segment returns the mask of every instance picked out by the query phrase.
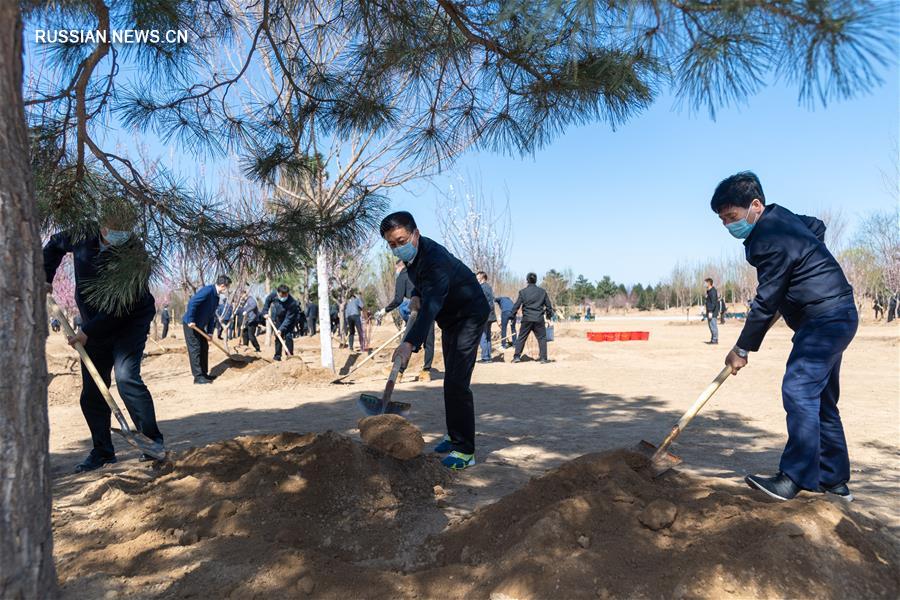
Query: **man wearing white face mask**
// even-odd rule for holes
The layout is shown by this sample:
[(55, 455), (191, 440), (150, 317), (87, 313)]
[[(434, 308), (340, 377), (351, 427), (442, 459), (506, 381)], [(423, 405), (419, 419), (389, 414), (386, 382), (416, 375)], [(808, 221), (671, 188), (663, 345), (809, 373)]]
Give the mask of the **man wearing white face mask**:
[(442, 461), (445, 466), (457, 470), (474, 465), (475, 431), (474, 400), (470, 384), (479, 343), (490, 308), (474, 273), (442, 246), (420, 234), (412, 215), (407, 212), (396, 212), (385, 217), (381, 223), (380, 232), (395, 256), (404, 262), (410, 280), (414, 286), (409, 310), (419, 313), (392, 357), (406, 367), (413, 351), (418, 351), (426, 341), (429, 331), (436, 321), (441, 328), (445, 368), (444, 397), (447, 431), (445, 438), (434, 451), (448, 454)]
[[(111, 313), (92, 303), (83, 288), (90, 281), (103, 276), (104, 264), (117, 259), (113, 248), (131, 244), (128, 250), (144, 250), (138, 239), (132, 237), (129, 220), (122, 218), (107, 218), (95, 234), (79, 235), (73, 232), (63, 232), (53, 235), (43, 249), (43, 258), (46, 280), (50, 286), (65, 254), (72, 252), (76, 285), (75, 299), (83, 319), (80, 331), (68, 340), (71, 346), (80, 341), (108, 387), (114, 371), (119, 393), (138, 430), (152, 440), (162, 444), (163, 436), (157, 425), (152, 396), (141, 378), (141, 359), (151, 323), (155, 315), (155, 301), (149, 290), (148, 281), (143, 282), (135, 300), (117, 312)], [(91, 433), (93, 447), (87, 458), (75, 467), (75, 472), (86, 472), (117, 461), (110, 433), (111, 411), (86, 368), (82, 364), (82, 389), (80, 403), (82, 411)]]
[(760, 182), (754, 173), (742, 172), (723, 180), (716, 189), (710, 206), (731, 234), (744, 242), (748, 262), (756, 268), (759, 282), (755, 299), (737, 343), (727, 356), (725, 361), (735, 374), (748, 363), (748, 353), (758, 350), (769, 327), (781, 314), (795, 335), (782, 386), (783, 403), (787, 414), (788, 441), (781, 458), (779, 471), (774, 477), (746, 476), (747, 484), (779, 500), (790, 500), (802, 490), (831, 493), (847, 500), (853, 500), (847, 485), (850, 475), (850, 466), (845, 437), (837, 405), (840, 390), (839, 377), (842, 355), (856, 333), (858, 319), (852, 289), (838, 263), (824, 244), (825, 224), (816, 218), (797, 215), (780, 206), (766, 203)]

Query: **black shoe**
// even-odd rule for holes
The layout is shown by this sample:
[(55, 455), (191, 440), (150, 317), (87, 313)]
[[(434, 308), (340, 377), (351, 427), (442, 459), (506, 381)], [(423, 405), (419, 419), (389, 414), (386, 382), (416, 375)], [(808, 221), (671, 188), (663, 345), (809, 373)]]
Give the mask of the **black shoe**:
[(514, 363), (519, 363), (521, 362), (521, 358), (519, 357), (514, 357), (512, 361)]
[(205, 374), (202, 376), (211, 381), (215, 380), (218, 376), (218, 375)]
[(552, 362), (548, 359), (543, 359), (539, 361), (541, 365), (542, 364), (549, 364)]
[(274, 356), (273, 359), (275, 361), (282, 361), (281, 356)]
[(479, 362), (485, 364), (489, 364), (493, 362), (492, 359), (480, 359)]
[(101, 467), (106, 464), (116, 463), (117, 459), (115, 455), (109, 456), (102, 456), (92, 451), (82, 463), (75, 466), (74, 473), (82, 473), (92, 471)]
[(202, 376), (199, 376), (194, 378), (194, 384), (211, 384), (212, 382), (213, 381)]
[(763, 477), (755, 475), (749, 475), (745, 477), (745, 481), (751, 488), (760, 490), (775, 499), (782, 500), (789, 500), (795, 497), (802, 490), (788, 476), (781, 472), (772, 477)]
[(854, 499), (846, 483), (829, 486), (824, 486), (820, 485), (818, 491), (822, 493), (835, 495), (847, 502), (852, 502)]

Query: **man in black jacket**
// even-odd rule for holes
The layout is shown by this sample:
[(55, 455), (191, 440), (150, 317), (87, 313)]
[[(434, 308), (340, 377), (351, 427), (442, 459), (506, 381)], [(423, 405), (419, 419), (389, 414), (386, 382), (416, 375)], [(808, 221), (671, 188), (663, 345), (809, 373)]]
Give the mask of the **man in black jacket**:
[[(401, 318), (406, 322), (404, 335), (408, 333), (413, 324), (408, 309), (408, 303), (413, 296), (415, 288), (409, 278), (404, 262), (398, 259), (395, 264), (396, 277), (395, 282), (395, 295), (392, 301), (379, 312), (386, 314), (396, 309), (400, 310)], [(421, 381), (431, 381), (431, 370), (433, 365), (435, 342), (434, 322), (431, 324), (424, 345), (424, 360), (422, 373), (417, 377)], [(404, 302), (407, 302), (406, 311), (402, 310)]]
[[(150, 325), (155, 315), (155, 301), (149, 290), (148, 281), (142, 281), (140, 291), (132, 302), (119, 311), (109, 312), (88, 300), (84, 287), (103, 275), (104, 268), (118, 260), (119, 250), (131, 246), (130, 250), (143, 249), (141, 241), (132, 234), (130, 222), (106, 220), (96, 233), (81, 237), (69, 231), (53, 235), (42, 250), (46, 282), (51, 285), (58, 267), (66, 254), (72, 252), (76, 285), (75, 299), (83, 320), (80, 331), (68, 342), (74, 346), (76, 341), (81, 343), (107, 386), (111, 384), (111, 372), (115, 372), (118, 391), (137, 429), (152, 440), (162, 444), (164, 435), (158, 429), (152, 396), (141, 378), (141, 361)], [(111, 411), (86, 368), (82, 364), (82, 390), (80, 400), (81, 408), (91, 433), (93, 447), (87, 458), (75, 468), (75, 472), (86, 472), (117, 461), (110, 428)], [(142, 454), (141, 460), (151, 460)]]
[(171, 318), (168, 303), (163, 305), (161, 313), (161, 318), (162, 328), (161, 339), (165, 339), (167, 336)]
[(436, 321), (442, 330), (442, 345), (445, 366), (444, 399), (447, 429), (447, 437), (435, 448), (435, 452), (450, 452), (441, 462), (450, 469), (463, 469), (474, 464), (475, 434), (474, 402), (470, 384), (480, 338), (489, 310), (485, 297), (472, 271), (440, 245), (420, 234), (412, 215), (406, 211), (389, 214), (381, 223), (380, 234), (388, 243), (394, 255), (406, 264), (408, 276), (415, 287), (409, 308), (419, 314), (394, 355), (394, 360), (400, 359), (402, 364), (407, 364), (413, 351), (418, 351), (427, 338), (429, 330)]
[[(276, 291), (269, 294), (264, 303), (263, 312), (263, 318), (269, 319), (284, 340), (289, 353), (293, 355), (293, 332), (299, 312), (299, 306), (295, 299), (290, 295), (290, 288), (284, 284), (280, 284)], [(281, 361), (282, 345), (276, 335), (274, 360)]]
[(721, 181), (713, 196), (711, 206), (734, 237), (744, 240), (747, 261), (756, 268), (759, 282), (755, 299), (737, 343), (726, 357), (726, 363), (736, 373), (748, 363), (748, 352), (758, 351), (769, 326), (781, 315), (795, 334), (782, 385), (783, 404), (787, 413), (788, 440), (781, 458), (779, 472), (773, 477), (747, 476), (748, 485), (776, 499), (789, 500), (803, 490), (831, 493), (848, 500), (853, 500), (847, 484), (850, 478), (850, 466), (845, 437), (837, 405), (840, 391), (839, 378), (842, 355), (856, 333), (858, 320), (852, 289), (838, 263), (824, 244), (825, 225), (818, 219), (797, 215), (778, 205), (766, 205), (760, 181), (753, 173), (743, 172)]
[(546, 330), (544, 321), (545, 315), (549, 318), (553, 313), (553, 309), (546, 291), (536, 285), (537, 277), (535, 273), (528, 273), (526, 277), (526, 287), (519, 291), (517, 300), (512, 312), (514, 318), (520, 308), (522, 309), (522, 317), (515, 347), (513, 363), (521, 362), (521, 356), (528, 336), (533, 330), (539, 346), (540, 361), (543, 365), (550, 362), (547, 356), (547, 347)]
[(719, 300), (717, 291), (713, 284), (712, 278), (706, 278), (705, 281), (707, 288), (705, 302), (706, 317), (711, 335), (711, 339), (708, 343), (714, 345), (718, 344), (718, 328), (716, 319), (719, 311)]

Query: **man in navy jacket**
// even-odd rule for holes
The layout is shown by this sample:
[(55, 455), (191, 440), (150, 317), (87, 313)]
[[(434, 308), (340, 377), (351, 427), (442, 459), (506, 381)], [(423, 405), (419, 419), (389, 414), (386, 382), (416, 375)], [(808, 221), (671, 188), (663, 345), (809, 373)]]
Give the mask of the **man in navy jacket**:
[(747, 476), (748, 485), (777, 499), (789, 500), (803, 490), (831, 493), (848, 500), (853, 500), (847, 484), (850, 478), (850, 466), (845, 437), (837, 405), (840, 390), (839, 378), (842, 355), (856, 333), (858, 320), (852, 289), (838, 263), (824, 244), (825, 225), (819, 219), (797, 215), (778, 205), (766, 205), (760, 181), (752, 172), (741, 172), (722, 181), (713, 194), (711, 206), (734, 237), (744, 240), (747, 261), (757, 269), (758, 289), (744, 327), (735, 346), (726, 357), (726, 363), (736, 373), (748, 363), (748, 352), (758, 351), (769, 326), (781, 315), (795, 334), (782, 385), (783, 404), (787, 413), (788, 440), (781, 458), (779, 472), (773, 477)]
[[(79, 236), (71, 232), (63, 232), (53, 235), (42, 250), (46, 281), (51, 285), (58, 267), (66, 254), (72, 252), (76, 285), (75, 299), (82, 318), (81, 329), (69, 342), (73, 347), (76, 341), (82, 344), (107, 386), (111, 384), (111, 374), (114, 370), (119, 393), (137, 429), (152, 440), (162, 444), (163, 436), (157, 425), (152, 396), (142, 380), (140, 366), (150, 324), (155, 316), (155, 301), (149, 290), (148, 281), (142, 282), (141, 290), (132, 303), (118, 312), (108, 312), (92, 303), (85, 292), (85, 284), (101, 275), (104, 262), (116, 260), (117, 248), (142, 244), (126, 224), (107, 222), (93, 235)], [(90, 471), (117, 461), (110, 428), (111, 411), (86, 368), (82, 364), (82, 390), (80, 400), (81, 408), (91, 433), (93, 447), (88, 457), (75, 468), (76, 472)]]
[[(264, 319), (269, 319), (284, 340), (287, 347), (287, 351), (293, 354), (294, 347), (293, 340), (293, 332), (299, 316), (300, 306), (290, 294), (290, 289), (286, 284), (282, 284), (277, 287), (276, 291), (269, 294), (265, 300), (262, 313)], [(276, 336), (274, 360), (281, 361), (282, 345)]]
[(470, 384), (480, 338), (490, 309), (474, 273), (442, 246), (420, 234), (412, 215), (407, 212), (396, 212), (385, 217), (381, 223), (380, 234), (388, 243), (396, 257), (404, 261), (409, 278), (415, 287), (409, 308), (419, 314), (394, 354), (394, 360), (399, 358), (404, 366), (408, 363), (412, 352), (421, 349), (435, 321), (441, 328), (445, 368), (444, 395), (447, 435), (434, 451), (448, 454), (442, 462), (451, 469), (463, 469), (474, 464), (475, 431), (474, 402)]
[(211, 336), (216, 325), (220, 294), (225, 294), (231, 284), (231, 279), (225, 275), (219, 275), (215, 285), (210, 284), (202, 287), (190, 298), (182, 320), (184, 333), (191, 369), (195, 384), (209, 384), (216, 378), (208, 373), (208, 341), (199, 333), (191, 327), (195, 326)]

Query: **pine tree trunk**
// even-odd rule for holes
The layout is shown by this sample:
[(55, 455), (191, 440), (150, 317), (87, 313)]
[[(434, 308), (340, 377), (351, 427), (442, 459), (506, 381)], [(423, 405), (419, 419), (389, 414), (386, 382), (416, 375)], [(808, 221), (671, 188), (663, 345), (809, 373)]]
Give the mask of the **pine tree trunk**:
[(319, 325), (321, 360), (321, 367), (334, 370), (334, 365), (328, 286), (329, 282), (329, 269), (326, 251), (321, 246), (317, 251), (316, 267), (318, 287)]
[(56, 595), (56, 578), (53, 560), (48, 440), (46, 349), (47, 323), (40, 241), (32, 189), (22, 94), (23, 54), (23, 31), (17, 2), (0, 2), (0, 296), (16, 309), (0, 312), (0, 458), (0, 598), (48, 598)]

